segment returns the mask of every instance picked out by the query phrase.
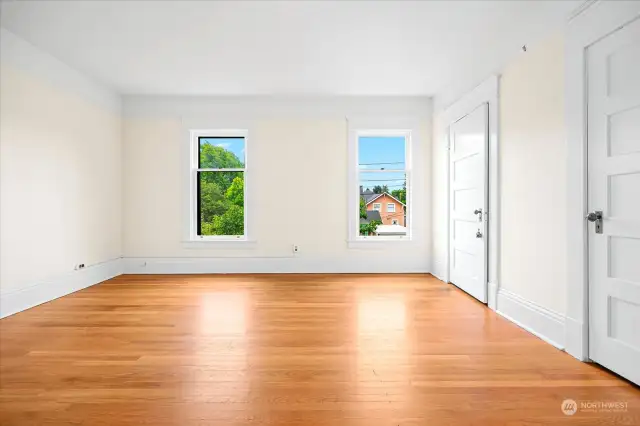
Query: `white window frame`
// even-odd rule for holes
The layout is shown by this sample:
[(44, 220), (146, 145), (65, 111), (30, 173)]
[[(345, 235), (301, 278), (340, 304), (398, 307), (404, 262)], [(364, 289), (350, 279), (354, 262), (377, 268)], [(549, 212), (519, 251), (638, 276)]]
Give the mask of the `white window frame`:
[[(194, 242), (219, 242), (248, 241), (248, 202), (247, 198), (248, 176), (248, 162), (249, 132), (245, 129), (209, 129), (207, 130), (190, 130), (189, 173), (189, 241)], [(208, 236), (198, 235), (197, 230), (197, 185), (198, 173), (203, 171), (222, 172), (244, 172), (244, 235), (222, 235)], [(198, 168), (199, 153), (199, 139), (204, 137), (217, 138), (237, 138), (242, 137), (244, 140), (244, 168)]]
[[(349, 197), (348, 240), (350, 247), (357, 248), (362, 244), (385, 242), (394, 242), (413, 241), (413, 223), (411, 211), (412, 187), (413, 172), (412, 167), (412, 151), (414, 128), (367, 128), (359, 127), (350, 129), (349, 146)], [(358, 148), (359, 138), (368, 136), (381, 137), (403, 137), (405, 141), (405, 169), (366, 170), (366, 172), (379, 173), (404, 173), (406, 177), (406, 195), (407, 205), (406, 214), (408, 225), (406, 235), (390, 236), (365, 236), (359, 235), (359, 205), (360, 201), (359, 180)]]
[[(382, 209), (382, 204), (380, 203), (374, 203), (372, 204), (373, 210), (374, 211), (381, 211)], [(377, 209), (376, 207), (377, 205)]]
[[(395, 210), (396, 204), (394, 203), (387, 203), (387, 213), (396, 213), (396, 208)], [(390, 208), (391, 206), (391, 210)]]
[(399, 225), (399, 220), (397, 219), (392, 219), (392, 225)]

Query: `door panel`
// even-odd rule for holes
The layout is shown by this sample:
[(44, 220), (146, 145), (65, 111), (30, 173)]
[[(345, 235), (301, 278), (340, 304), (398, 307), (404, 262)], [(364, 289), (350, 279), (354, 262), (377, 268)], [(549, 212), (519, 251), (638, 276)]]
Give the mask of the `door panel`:
[(589, 226), (589, 305), (590, 325), (589, 348), (590, 358), (634, 382), (640, 384), (640, 21), (635, 21), (592, 45), (587, 51), (588, 99), (588, 179), (590, 211), (602, 210), (602, 233), (596, 233), (594, 224)]
[[(487, 231), (486, 214), (488, 202), (488, 165), (487, 161), (488, 143), (488, 104), (483, 104), (450, 126), (450, 274), (450, 281), (482, 302), (487, 303)], [(483, 212), (476, 214), (477, 209)]]

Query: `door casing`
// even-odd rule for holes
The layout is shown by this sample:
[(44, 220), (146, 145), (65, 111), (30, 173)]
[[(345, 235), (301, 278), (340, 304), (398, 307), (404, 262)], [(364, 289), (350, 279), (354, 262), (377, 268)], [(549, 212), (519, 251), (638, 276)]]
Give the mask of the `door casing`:
[[(442, 119), (445, 124), (446, 137), (443, 141), (449, 146), (450, 126), (457, 121), (484, 103), (488, 104), (489, 110), (489, 146), (488, 157), (489, 179), (489, 201), (487, 233), (488, 241), (488, 292), (488, 307), (495, 311), (497, 306), (497, 296), (499, 289), (499, 206), (499, 126), (499, 75), (493, 75), (442, 112)], [(447, 186), (446, 190), (447, 199), (446, 223), (450, 224), (449, 197), (450, 174), (449, 165), (450, 161), (448, 148), (447, 150), (446, 166)], [(447, 260), (445, 281), (450, 282), (450, 230), (447, 224), (447, 245), (446, 252)]]

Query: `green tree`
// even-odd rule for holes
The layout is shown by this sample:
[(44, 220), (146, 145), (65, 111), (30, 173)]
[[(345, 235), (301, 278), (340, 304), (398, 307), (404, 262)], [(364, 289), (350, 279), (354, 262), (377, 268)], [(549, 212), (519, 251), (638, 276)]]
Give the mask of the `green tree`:
[(366, 207), (366, 203), (364, 197), (360, 197), (360, 218), (365, 219), (367, 218), (367, 214), (366, 211), (367, 211)]
[(214, 235), (240, 235), (244, 234), (244, 208), (233, 204), (221, 215), (213, 218), (213, 227)]
[(376, 194), (382, 194), (383, 192), (383, 187), (379, 185), (377, 185), (373, 187), (373, 192)]
[[(199, 168), (243, 168), (243, 164), (233, 152), (227, 150), (223, 147), (212, 145), (208, 142), (200, 143), (200, 163)], [(220, 188), (224, 194), (234, 179), (240, 172), (200, 172), (201, 180), (216, 183)]]
[(372, 220), (370, 223), (366, 224), (361, 224), (360, 227), (360, 235), (370, 235), (375, 234), (375, 233), (377, 229), (378, 225), (381, 225), (381, 222), (376, 220)]
[(244, 207), (244, 179), (240, 177), (235, 177), (229, 187), (226, 191), (225, 198), (235, 205), (240, 207)]
[(200, 206), (201, 222), (212, 222), (215, 216), (223, 214), (227, 208), (227, 202), (219, 185), (214, 182), (209, 182), (205, 180), (201, 180), (200, 185)]

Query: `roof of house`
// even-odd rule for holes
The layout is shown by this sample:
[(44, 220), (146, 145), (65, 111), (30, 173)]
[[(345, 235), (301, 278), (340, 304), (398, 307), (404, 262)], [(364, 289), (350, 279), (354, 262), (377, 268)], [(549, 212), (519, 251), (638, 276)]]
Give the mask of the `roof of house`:
[(371, 190), (366, 190), (360, 194), (365, 200), (365, 204), (369, 204), (378, 198), (384, 195), (386, 195), (395, 200), (404, 206), (405, 204), (387, 192), (377, 194), (372, 192)]
[(365, 199), (365, 203), (368, 204), (369, 204), (371, 200), (376, 198), (382, 194), (377, 194), (372, 191), (369, 189), (368, 189), (364, 191), (359, 195)]
[(366, 213), (367, 213), (367, 218), (360, 218), (360, 224), (367, 224), (374, 220), (381, 222), (382, 222), (381, 216), (379, 211), (368, 210)]

